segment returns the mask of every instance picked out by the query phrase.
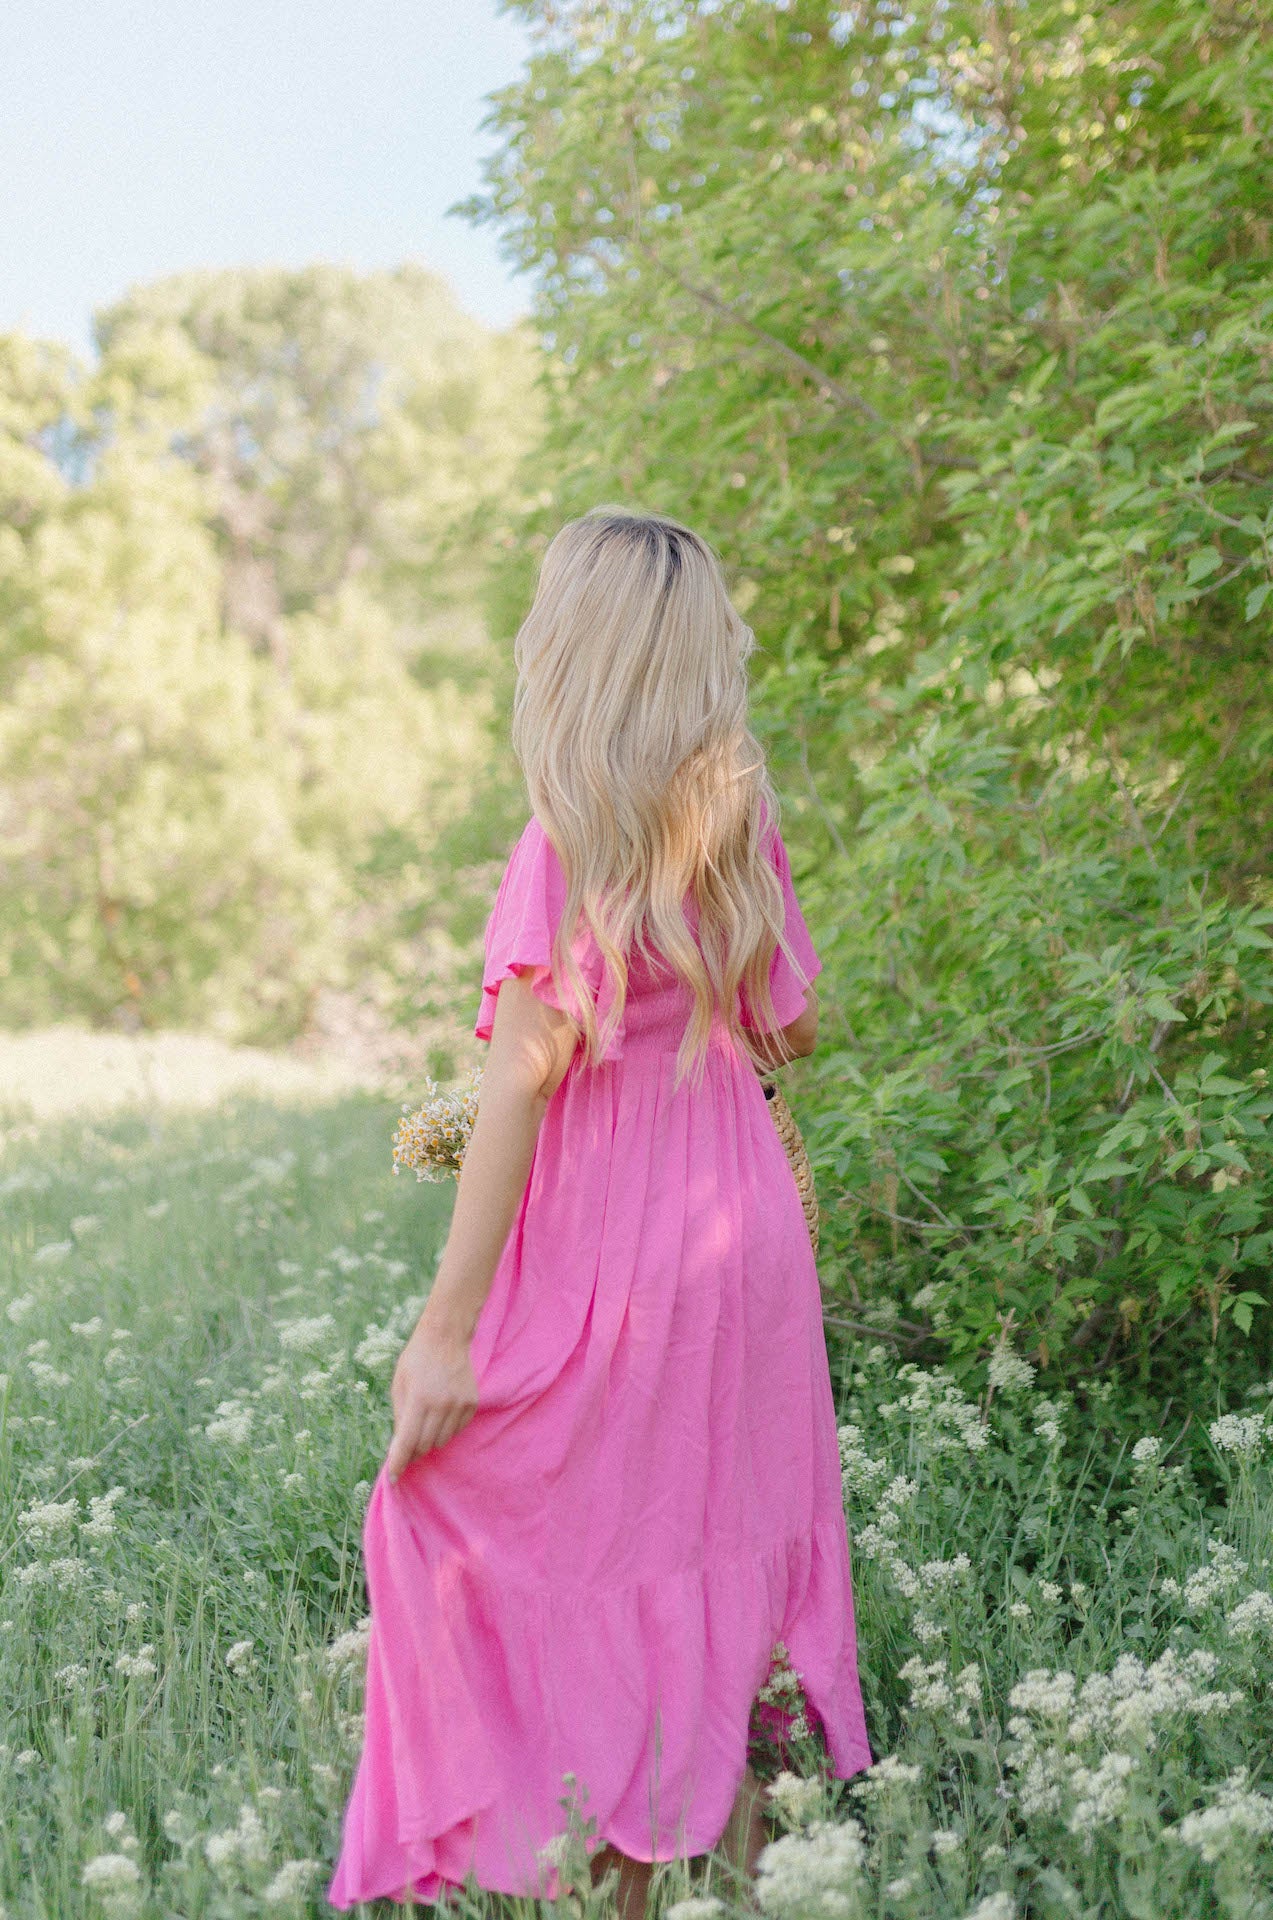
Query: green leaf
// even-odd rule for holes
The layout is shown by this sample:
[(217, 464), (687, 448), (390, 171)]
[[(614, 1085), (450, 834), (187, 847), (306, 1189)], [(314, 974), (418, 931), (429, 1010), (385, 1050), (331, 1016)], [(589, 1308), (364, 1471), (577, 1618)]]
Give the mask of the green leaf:
[(1273, 587), (1273, 582), (1265, 581), (1250, 590), (1244, 600), (1244, 616), (1247, 621), (1254, 619), (1264, 605), (1265, 601)]
[(1196, 550), (1190, 557), (1186, 573), (1186, 584), (1192, 585), (1206, 578), (1219, 568), (1222, 563), (1222, 555), (1213, 545)]

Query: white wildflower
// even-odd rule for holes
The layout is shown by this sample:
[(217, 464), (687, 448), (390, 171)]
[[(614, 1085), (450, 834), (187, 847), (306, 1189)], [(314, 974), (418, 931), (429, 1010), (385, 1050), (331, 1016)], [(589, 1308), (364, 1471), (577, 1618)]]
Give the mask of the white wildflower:
[(252, 1652), (255, 1642), (251, 1637), (234, 1642), (225, 1655), (225, 1664), (232, 1672), (241, 1673), (248, 1671), (253, 1663)]
[(930, 1845), (934, 1856), (939, 1859), (952, 1855), (960, 1850), (964, 1843), (962, 1835), (956, 1831), (939, 1829), (931, 1834)]
[(955, 1692), (961, 1700), (972, 1706), (980, 1706), (982, 1693), (982, 1680), (980, 1668), (974, 1663), (970, 1663), (960, 1670), (955, 1679)]
[(811, 1818), (820, 1809), (823, 1799), (822, 1787), (818, 1779), (802, 1777), (784, 1769), (766, 1789), (767, 1798), (792, 1824), (799, 1825)]
[(1188, 1612), (1198, 1612), (1214, 1602), (1227, 1599), (1239, 1585), (1248, 1571), (1248, 1566), (1227, 1543), (1212, 1540), (1208, 1542), (1209, 1565), (1194, 1571), (1186, 1580), (1181, 1597)]
[(70, 1384), (71, 1376), (63, 1370), (56, 1368), (41, 1360), (34, 1359), (27, 1362), (28, 1371), (37, 1384), (49, 1388), (61, 1388)]
[(152, 1676), (158, 1671), (153, 1657), (154, 1645), (147, 1642), (134, 1653), (122, 1652), (117, 1655), (114, 1664), (114, 1670), (129, 1678), (144, 1678)]
[(388, 1328), (369, 1323), (366, 1327), (364, 1337), (355, 1349), (353, 1357), (356, 1364), (369, 1372), (376, 1372), (394, 1365), (403, 1345), (401, 1337)]
[(17, 1296), (6, 1304), (6, 1314), (11, 1323), (17, 1324), (38, 1305), (35, 1294), (26, 1294)]
[(1226, 1414), (1211, 1423), (1208, 1430), (1212, 1442), (1219, 1451), (1232, 1452), (1248, 1458), (1258, 1452), (1268, 1431), (1265, 1416), (1261, 1414), (1246, 1416)]
[(1273, 1638), (1273, 1596), (1264, 1591), (1255, 1591), (1248, 1595), (1227, 1613), (1225, 1624), (1230, 1633), (1243, 1640), (1252, 1640), (1262, 1636)]
[(328, 1350), (337, 1336), (336, 1322), (330, 1312), (319, 1316), (307, 1318), (303, 1317), (280, 1323), (277, 1329), (280, 1343), (286, 1350), (305, 1354)]
[(29, 1544), (35, 1546), (43, 1546), (64, 1536), (78, 1519), (78, 1502), (74, 1499), (63, 1502), (36, 1502), (17, 1515), (17, 1526)]
[(239, 1852), (237, 1832), (233, 1829), (228, 1829), (209, 1834), (204, 1843), (205, 1858), (216, 1873), (231, 1867), (237, 1862)]
[(798, 1833), (788, 1834), (764, 1846), (757, 1861), (756, 1895), (763, 1911), (780, 1916), (826, 1915), (831, 1920), (845, 1920), (859, 1910), (861, 1876), (866, 1856), (860, 1823), (851, 1820), (843, 1823), (816, 1822)]
[(69, 1323), (71, 1332), (81, 1336), (90, 1337), (100, 1332), (105, 1324), (100, 1313), (86, 1321)]
[(33, 1262), (39, 1265), (56, 1264), (72, 1251), (74, 1244), (72, 1240), (45, 1243), (34, 1251)]
[(330, 1671), (356, 1665), (365, 1659), (369, 1642), (371, 1627), (371, 1617), (369, 1613), (348, 1630), (337, 1636), (324, 1650), (324, 1660)]
[(245, 1802), (241, 1807), (236, 1826), (209, 1835), (204, 1842), (205, 1857), (214, 1871), (221, 1872), (240, 1864), (262, 1866), (268, 1862), (269, 1845), (264, 1827), (254, 1807)]
[[(1053, 1673), (1046, 1669), (1031, 1669), (1011, 1689), (1008, 1698), (1010, 1707), (1045, 1721), (1060, 1721), (1069, 1718), (1078, 1685), (1074, 1674), (1064, 1669)], [(1009, 1732), (1017, 1730), (1009, 1721)]]
[[(965, 1916), (965, 1920), (1016, 1920), (1016, 1905), (1012, 1896), (1004, 1891), (999, 1891), (983, 1899)], [(991, 1850), (987, 1848), (982, 1858), (991, 1858)], [(1002, 1856), (1003, 1848), (996, 1848), (997, 1855)]]
[(1006, 1393), (1028, 1391), (1034, 1380), (1037, 1368), (1006, 1347), (998, 1350), (989, 1358), (988, 1377), (990, 1386)]
[(1040, 1596), (1047, 1606), (1054, 1607), (1060, 1602), (1063, 1596), (1063, 1589), (1059, 1584), (1048, 1580), (1042, 1580), (1039, 1587)]
[(1138, 1441), (1131, 1450), (1131, 1458), (1135, 1470), (1147, 1471), (1157, 1464), (1163, 1451), (1163, 1444), (1160, 1438), (1149, 1436)]
[(92, 1571), (90, 1564), (78, 1555), (56, 1557), (48, 1562), (37, 1560), (15, 1569), (13, 1576), (18, 1585), (27, 1589), (35, 1587), (56, 1587), (59, 1591), (70, 1593), (81, 1591), (88, 1584)]
[(85, 1215), (73, 1218), (70, 1224), (72, 1234), (77, 1238), (87, 1235), (95, 1231), (101, 1225), (100, 1216), (92, 1215)]
[(858, 1797), (873, 1797), (882, 1796), (899, 1789), (906, 1789), (915, 1785), (922, 1779), (922, 1768), (917, 1765), (903, 1762), (895, 1755), (888, 1755), (873, 1765), (851, 1791)]
[(923, 1563), (919, 1569), (919, 1576), (924, 1588), (930, 1591), (948, 1589), (966, 1579), (971, 1574), (971, 1562), (967, 1553), (959, 1553), (949, 1560), (934, 1560)]
[(227, 1441), (235, 1446), (245, 1444), (250, 1437), (254, 1416), (253, 1409), (239, 1401), (231, 1399), (220, 1402), (212, 1420), (205, 1425), (204, 1432), (210, 1439)]
[(72, 1693), (84, 1685), (89, 1676), (88, 1667), (81, 1663), (69, 1663), (56, 1670), (53, 1676), (55, 1680), (61, 1682), (68, 1693)]
[(312, 1859), (293, 1859), (284, 1863), (262, 1891), (261, 1897), (266, 1906), (290, 1904), (303, 1897), (308, 1890), (314, 1875), (322, 1870), (322, 1863)]
[(966, 1669), (959, 1677), (960, 1684), (952, 1684), (946, 1662), (940, 1659), (927, 1663), (915, 1656), (899, 1669), (899, 1678), (908, 1682), (911, 1697), (906, 1712), (921, 1712), (939, 1716), (948, 1714), (955, 1728), (966, 1729), (971, 1725), (970, 1704), (965, 1685), (965, 1676), (975, 1674), (976, 1668)]
[(185, 1848), (192, 1844), (198, 1836), (198, 1831), (188, 1815), (180, 1809), (172, 1809), (165, 1813), (162, 1823), (165, 1836), (176, 1845)]
[(1028, 1621), (1032, 1618), (1033, 1610), (1027, 1602), (1018, 1601), (1011, 1604), (1008, 1609), (1009, 1614), (1012, 1619), (1023, 1622)]
[(670, 1905), (665, 1911), (665, 1920), (715, 1920), (726, 1912), (724, 1901), (714, 1896), (691, 1896)]
[(1273, 1798), (1248, 1790), (1248, 1769), (1242, 1766), (1222, 1783), (1212, 1806), (1185, 1816), (1176, 1827), (1166, 1829), (1185, 1844), (1197, 1850), (1205, 1861), (1214, 1862), (1229, 1852), (1235, 1833), (1259, 1837), (1273, 1833)]
[(1043, 1439), (1050, 1445), (1055, 1445), (1061, 1438), (1061, 1429), (1059, 1423), (1054, 1419), (1045, 1419), (1036, 1424), (1033, 1430), (1035, 1435)]
[(135, 1911), (139, 1902), (141, 1874), (138, 1864), (129, 1854), (119, 1851), (100, 1854), (85, 1863), (80, 1876), (81, 1885), (97, 1896), (108, 1914), (123, 1916)]
[(1103, 1756), (1096, 1768), (1077, 1767), (1071, 1776), (1070, 1787), (1076, 1798), (1067, 1825), (1071, 1833), (1089, 1836), (1095, 1828), (1115, 1818), (1125, 1807), (1128, 1796), (1127, 1779), (1137, 1766), (1133, 1757), (1122, 1752), (1110, 1752)]
[(897, 1369), (896, 1378), (910, 1389), (901, 1401), (880, 1407), (881, 1414), (909, 1413), (923, 1433), (929, 1453), (979, 1452), (988, 1445), (990, 1434), (978, 1408), (941, 1369), (926, 1373), (914, 1363), (906, 1363)]
[(106, 1494), (90, 1496), (90, 1518), (81, 1524), (80, 1531), (81, 1540), (102, 1540), (110, 1537), (115, 1531), (114, 1504), (126, 1494), (123, 1485), (115, 1485)]

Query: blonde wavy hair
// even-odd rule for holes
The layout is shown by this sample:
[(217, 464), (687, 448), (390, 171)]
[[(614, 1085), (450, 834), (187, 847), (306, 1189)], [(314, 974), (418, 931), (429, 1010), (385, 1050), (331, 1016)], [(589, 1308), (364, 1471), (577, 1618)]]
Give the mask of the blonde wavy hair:
[[(763, 851), (764, 809), (776, 829), (780, 811), (759, 744), (747, 726), (747, 664), (756, 639), (731, 603), (717, 555), (702, 538), (670, 518), (603, 506), (562, 527), (545, 553), (532, 606), (516, 637), (512, 738), (532, 806), (563, 867), (568, 890), (551, 960), (554, 982), (569, 981), (582, 1016), (584, 1059), (598, 1061), (623, 1015), (632, 947), (664, 959), (692, 990), (695, 1003), (677, 1054), (676, 1081), (701, 1079), (714, 1012), (758, 1067), (775, 1065), (780, 1051), (764, 1032), (740, 1025), (736, 995), (743, 985), (753, 1020), (777, 1033), (768, 974), (777, 945), (787, 952), (781, 882)], [(581, 924), (594, 935), (615, 989), (613, 1003), (601, 1029), (572, 948)], [(699, 910), (697, 943), (682, 909), (691, 892)]]

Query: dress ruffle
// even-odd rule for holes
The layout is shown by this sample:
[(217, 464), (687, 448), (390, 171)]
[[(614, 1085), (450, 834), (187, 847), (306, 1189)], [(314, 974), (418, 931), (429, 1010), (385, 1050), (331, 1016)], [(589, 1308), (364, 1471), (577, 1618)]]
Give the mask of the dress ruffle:
[[(513, 1588), (438, 1552), (409, 1481), (416, 1466), (393, 1487), (380, 1473), (367, 1510), (368, 1577), (373, 1603), (367, 1674), (367, 1710), (390, 1728), (390, 1741), (364, 1749), (356, 1792), (359, 1823), (347, 1825), (341, 1863), (327, 1896), (337, 1907), (384, 1895), (430, 1902), (471, 1873), (486, 1890), (552, 1899), (559, 1891), (544, 1841), (565, 1830), (569, 1771), (587, 1793), (576, 1801), (582, 1821), (596, 1821), (588, 1846), (609, 1843), (634, 1860), (662, 1860), (705, 1853), (719, 1841), (745, 1770), (750, 1707), (768, 1672), (770, 1648), (781, 1639), (821, 1721), (837, 1777), (849, 1778), (872, 1763), (856, 1702), (854, 1620), (841, 1604), (848, 1573), (843, 1525), (821, 1524), (741, 1560), (682, 1570), (611, 1591)], [(396, 1684), (390, 1688), (380, 1653), (383, 1639), (415, 1644), (415, 1660), (393, 1659)], [(739, 1663), (738, 1648), (753, 1649), (750, 1663)]]
[[(481, 999), (475, 1037), (490, 1041), (499, 986), (504, 979), (523, 971), (530, 973), (533, 992), (547, 1004), (578, 1020), (580, 1010), (565, 979), (560, 995), (552, 978), (550, 959), (554, 933), (563, 912), (567, 890), (564, 869), (538, 818), (532, 815), (512, 852), (487, 925)], [(614, 987), (596, 938), (589, 932), (577, 935), (572, 949), (601, 1026), (614, 1001)], [(623, 1057), (624, 1023), (621, 1019), (603, 1059), (609, 1062)]]

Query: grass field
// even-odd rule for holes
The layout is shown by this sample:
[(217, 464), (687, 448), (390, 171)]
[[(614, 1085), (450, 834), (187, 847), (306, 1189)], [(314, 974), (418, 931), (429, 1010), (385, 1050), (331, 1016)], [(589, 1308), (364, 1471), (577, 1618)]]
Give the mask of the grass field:
[[(364, 1500), (389, 1439), (388, 1375), (433, 1271), (453, 1192), (389, 1173), (393, 1105), (365, 1094), (308, 1109), (259, 1102), (9, 1127), (0, 1157), (0, 1496), (1, 1896), (7, 1920), (331, 1913), (323, 1898), (358, 1744), (365, 1596), (358, 1553)], [(901, 1368), (885, 1345), (834, 1352), (868, 1710), (880, 1765), (862, 1783), (825, 1783), (812, 1736), (786, 1754), (760, 1897), (773, 1915), (1003, 1920), (1010, 1916), (1273, 1914), (1273, 1782), (1270, 1778), (1273, 1512), (1267, 1395), (1225, 1419), (1176, 1407), (1147, 1435), (1120, 1426), (1115, 1390), (1043, 1400), (1023, 1362), (1005, 1358), (988, 1405), (971, 1403), (942, 1375)], [(711, 1863), (667, 1866), (656, 1879), (657, 1904), (705, 1920), (726, 1888)], [(519, 1903), (462, 1898), (472, 1916)]]

